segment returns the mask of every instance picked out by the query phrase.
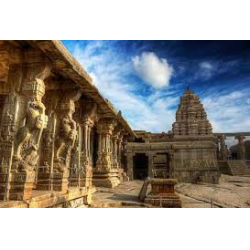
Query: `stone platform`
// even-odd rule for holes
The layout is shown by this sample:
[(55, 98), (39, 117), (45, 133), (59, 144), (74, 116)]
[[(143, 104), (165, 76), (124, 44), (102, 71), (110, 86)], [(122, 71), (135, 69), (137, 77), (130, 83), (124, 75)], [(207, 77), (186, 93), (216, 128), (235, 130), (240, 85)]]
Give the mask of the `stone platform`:
[(174, 187), (177, 183), (178, 182), (174, 179), (156, 179), (156, 178), (150, 180), (151, 188), (152, 186), (151, 191), (146, 197), (144, 201), (145, 203), (150, 204), (156, 206), (168, 208), (180, 208), (182, 207), (180, 198), (175, 192)]
[(92, 200), (92, 194), (97, 190), (94, 188), (75, 188), (71, 187), (67, 192), (60, 192), (42, 191), (34, 190), (33, 195), (31, 199), (26, 201), (0, 201), (0, 208), (72, 208), (87, 207), (91, 204)]

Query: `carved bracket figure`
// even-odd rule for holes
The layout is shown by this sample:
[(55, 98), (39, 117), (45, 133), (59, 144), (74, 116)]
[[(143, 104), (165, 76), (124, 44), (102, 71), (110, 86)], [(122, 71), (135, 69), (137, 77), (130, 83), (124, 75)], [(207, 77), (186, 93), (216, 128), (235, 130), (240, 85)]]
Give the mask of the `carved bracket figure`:
[[(19, 160), (27, 163), (32, 166), (36, 165), (38, 154), (39, 145), (42, 131), (46, 127), (47, 123), (47, 118), (45, 115), (45, 107), (42, 102), (34, 100), (28, 102), (25, 119), (25, 125), (18, 130), (16, 137), (15, 157)], [(30, 142), (27, 149), (25, 151), (24, 145), (29, 142)]]
[(45, 114), (45, 107), (42, 102), (42, 98), (45, 93), (45, 85), (43, 80), (47, 77), (51, 69), (51, 65), (46, 63), (42, 63), (38, 64), (31, 64), (24, 67), (24, 77), (22, 83), (22, 88), (21, 93), (27, 99), (25, 114), (21, 121), (24, 125), (18, 129), (15, 140), (13, 170), (17, 171), (20, 166), (22, 171), (33, 171), (37, 164), (39, 156), (38, 150), (39, 150), (40, 143), (43, 130), (47, 125), (47, 117)]
[(71, 153), (75, 143), (77, 135), (77, 128), (76, 123), (73, 118), (73, 115), (75, 111), (75, 102), (79, 99), (81, 95), (81, 91), (77, 91), (66, 97), (58, 104), (57, 111), (59, 116), (59, 120), (58, 133), (55, 143), (55, 170), (59, 172), (63, 172), (65, 167), (69, 168), (70, 163)]

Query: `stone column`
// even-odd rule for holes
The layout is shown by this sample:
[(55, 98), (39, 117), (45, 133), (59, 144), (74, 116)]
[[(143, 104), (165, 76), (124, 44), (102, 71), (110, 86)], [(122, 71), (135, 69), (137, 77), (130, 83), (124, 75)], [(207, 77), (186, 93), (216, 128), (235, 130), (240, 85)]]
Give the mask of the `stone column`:
[(89, 117), (85, 117), (82, 124), (83, 130), (84, 131), (83, 136), (83, 144), (82, 159), (83, 171), (83, 175), (82, 186), (87, 187), (93, 186), (92, 185), (92, 174), (91, 147), (91, 133), (94, 123)]
[(93, 125), (91, 124), (89, 124), (88, 129), (88, 153), (89, 161), (90, 163), (91, 151), (91, 133)]
[(244, 141), (245, 137), (243, 135), (239, 135), (234, 138), (237, 139), (238, 139), (238, 157), (240, 160), (244, 160), (245, 159), (246, 151)]
[[(44, 130), (43, 135), (42, 147), (43, 149), (41, 153), (41, 156), (40, 165), (38, 169), (37, 184), (37, 189), (40, 190), (53, 190), (52, 180), (53, 176), (54, 154), (55, 139), (56, 133), (57, 120), (57, 116), (54, 110), (50, 110), (48, 116), (48, 125), (46, 129)], [(53, 95), (52, 98), (54, 97)]]
[(121, 163), (122, 152), (123, 142), (123, 135), (120, 135), (120, 136), (117, 143), (118, 143), (117, 155), (118, 159), (117, 158), (118, 164), (118, 165), (121, 169), (122, 164)]
[(97, 170), (104, 171), (110, 170), (111, 168), (112, 161), (111, 152), (111, 143), (110, 141), (113, 129), (114, 129), (115, 124), (113, 120), (111, 119), (106, 119), (97, 124), (97, 132), (99, 135), (99, 142), (98, 155), (97, 166)]
[(116, 135), (112, 137), (112, 167), (115, 169), (119, 168), (118, 155), (118, 135)]
[(91, 131), (90, 140), (90, 163), (93, 168), (94, 160), (93, 162), (94, 147), (94, 132), (92, 127)]
[(15, 130), (17, 129), (17, 122), (18, 102), (17, 97), (13, 96), (6, 96), (4, 105), (3, 109), (2, 120), (0, 130), (1, 137), (0, 144), (0, 162), (1, 166), (0, 171), (0, 200), (9, 200), (10, 181), (12, 161), (13, 157), (14, 141)]
[(20, 81), (20, 96), (13, 92), (13, 97), (16, 96), (19, 108), (18, 113), (16, 133), (14, 138), (12, 150), (12, 156), (9, 160), (11, 161), (11, 167), (8, 172), (9, 186), (6, 196), (6, 199), (15, 200), (27, 200), (31, 198), (32, 190), (34, 186), (36, 175), (37, 166), (39, 162), (40, 154), (40, 147), (43, 131), (47, 124), (47, 117), (45, 114), (45, 106), (42, 101), (42, 99), (45, 93), (45, 88), (44, 79), (48, 77), (50, 73), (51, 65), (45, 58), (39, 62), (34, 63), (33, 58), (41, 52), (32, 51), (30, 56), (30, 50), (27, 53), (27, 63), (22, 66), (22, 80)]
[(109, 187), (113, 187), (119, 184), (120, 182), (118, 169), (113, 169), (112, 166), (113, 153), (111, 150), (111, 138), (113, 134), (114, 128), (117, 124), (116, 120), (109, 118), (102, 118), (97, 125), (97, 132), (99, 136), (98, 151), (98, 157), (96, 167), (94, 171), (93, 181), (95, 186)]
[(133, 160), (134, 154), (132, 153), (126, 153), (127, 161), (127, 176), (128, 176), (130, 180), (133, 180), (134, 179), (133, 172)]
[(83, 171), (83, 167), (81, 163), (82, 142), (82, 128), (78, 122), (77, 125), (77, 136), (75, 141), (74, 146), (72, 149), (71, 155), (70, 170), (70, 186), (73, 187), (81, 187), (82, 185), (81, 180), (82, 182)]
[(82, 124), (83, 134), (83, 144), (82, 148), (83, 148), (82, 152), (83, 164), (86, 171), (86, 168), (85, 167), (89, 165), (89, 157), (88, 140), (88, 132), (89, 128), (88, 119), (85, 119)]
[(8, 68), (7, 72), (3, 75), (4, 70), (0, 74), (0, 88), (1, 100), (0, 107), (1, 111), (0, 124), (0, 200), (9, 200), (9, 196), (11, 176), (11, 171), (13, 156), (15, 134), (19, 127), (18, 121), (18, 117), (20, 113), (20, 108), (19, 97), (16, 93), (15, 90), (19, 85), (22, 80), (22, 72), (23, 74), (22, 64), (10, 65), (9, 55), (9, 51), (7, 46), (4, 48), (3, 42), (0, 42), (0, 51), (1, 69)]
[(68, 93), (68, 95), (64, 96), (58, 104), (56, 108), (57, 120), (58, 122), (54, 145), (54, 157), (52, 173), (52, 178), (51, 182), (53, 186), (51, 190), (58, 191), (67, 191), (69, 186), (69, 180), (72, 151), (75, 145), (77, 138), (77, 122), (73, 119), (73, 115), (75, 112), (75, 102), (79, 99), (81, 95), (81, 91), (76, 90)]
[(148, 153), (146, 154), (148, 157), (148, 177), (149, 177), (153, 178), (154, 176), (154, 171), (153, 173), (154, 169), (154, 154), (152, 153)]

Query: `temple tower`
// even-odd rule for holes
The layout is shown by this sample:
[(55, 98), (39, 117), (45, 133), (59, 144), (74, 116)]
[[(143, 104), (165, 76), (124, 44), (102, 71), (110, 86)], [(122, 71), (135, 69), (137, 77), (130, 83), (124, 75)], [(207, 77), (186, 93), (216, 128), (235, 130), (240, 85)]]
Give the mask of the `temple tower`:
[(197, 137), (198, 136), (212, 136), (212, 127), (208, 119), (207, 120), (207, 115), (203, 106), (198, 96), (194, 94), (191, 90), (187, 89), (183, 96), (180, 99), (180, 103), (178, 109), (176, 113), (176, 121), (173, 125), (173, 131), (174, 137), (193, 136)]
[(203, 182), (218, 183), (219, 179), (219, 174), (217, 164), (217, 151), (216, 141), (212, 131), (212, 127), (207, 117), (207, 115), (199, 97), (190, 90), (188, 88), (180, 99), (180, 103), (176, 115), (176, 120), (173, 125), (173, 142), (172, 146), (174, 151), (173, 158), (173, 177), (182, 182), (189, 182), (194, 183)]

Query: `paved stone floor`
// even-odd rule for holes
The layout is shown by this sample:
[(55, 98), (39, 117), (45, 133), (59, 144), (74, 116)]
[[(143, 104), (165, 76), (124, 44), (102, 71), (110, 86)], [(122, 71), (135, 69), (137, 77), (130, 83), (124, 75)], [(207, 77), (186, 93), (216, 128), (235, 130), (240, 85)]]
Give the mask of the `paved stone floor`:
[[(234, 207), (240, 207), (245, 208), (250, 207), (250, 177), (242, 177), (222, 175), (220, 179), (220, 184), (202, 184), (198, 185), (185, 183), (179, 183), (176, 187), (176, 191), (179, 195), (182, 201), (183, 208), (203, 208)], [(143, 183), (142, 181), (132, 181), (130, 182), (124, 182), (117, 187), (112, 189), (106, 188), (98, 188), (96, 193), (93, 196), (93, 202), (91, 207), (146, 207), (146, 205), (139, 202), (137, 198), (141, 187)]]

